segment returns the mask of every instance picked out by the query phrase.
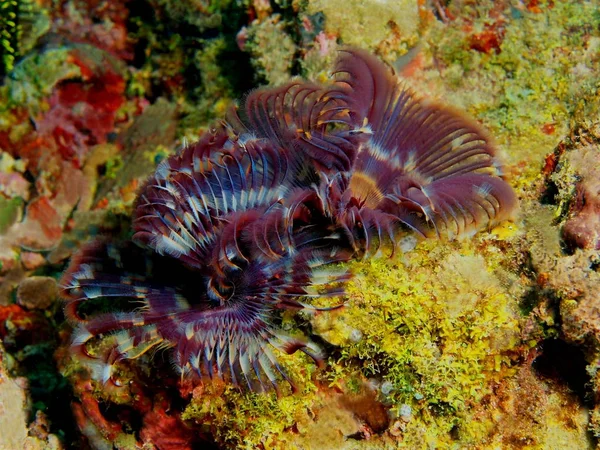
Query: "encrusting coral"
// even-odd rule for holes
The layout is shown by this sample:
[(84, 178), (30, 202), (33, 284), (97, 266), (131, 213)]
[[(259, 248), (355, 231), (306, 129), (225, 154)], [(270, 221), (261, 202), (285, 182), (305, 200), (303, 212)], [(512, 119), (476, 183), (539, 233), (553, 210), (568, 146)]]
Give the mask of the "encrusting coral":
[[(454, 110), (422, 100), (400, 82), (385, 65), (364, 51), (344, 48), (340, 54), (333, 82), (324, 86), (295, 81), (278, 88), (256, 90), (248, 96), (242, 106), (230, 112), (228, 120), (204, 134), (199, 141), (163, 162), (139, 193), (133, 221), (133, 242), (94, 241), (75, 256), (63, 279), (66, 314), (75, 327), (72, 349), (87, 359), (95, 379), (120, 383), (114, 372), (120, 360), (135, 359), (153, 349), (172, 348), (172, 362), (182, 377), (216, 377), (260, 391), (270, 385), (277, 389), (280, 376), (294, 384), (279, 364), (271, 346), (290, 354), (300, 349), (320, 363), (321, 351), (314, 343), (288, 335), (275, 325), (278, 310), (330, 310), (301, 302), (302, 297), (340, 296), (349, 273), (333, 264), (377, 253), (388, 246), (395, 250), (400, 232), (413, 230), (420, 236), (460, 236), (509, 218), (516, 205), (516, 197), (504, 179), (492, 143), (478, 125)], [(92, 346), (94, 340), (110, 334), (110, 345)]]

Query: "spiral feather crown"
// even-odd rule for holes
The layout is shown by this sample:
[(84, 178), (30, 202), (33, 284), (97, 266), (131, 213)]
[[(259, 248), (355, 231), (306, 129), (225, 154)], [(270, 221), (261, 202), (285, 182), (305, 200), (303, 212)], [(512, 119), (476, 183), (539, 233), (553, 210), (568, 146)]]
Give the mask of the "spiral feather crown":
[[(491, 140), (477, 123), (455, 110), (420, 98), (397, 78), (389, 68), (367, 52), (356, 49), (342, 49), (330, 84), (323, 86), (297, 80), (280, 87), (256, 89), (220, 123), (202, 136), (199, 141), (162, 162), (140, 191), (133, 216), (133, 242), (100, 239), (87, 244), (73, 258), (62, 279), (67, 316), (74, 326), (72, 349), (86, 360), (96, 380), (116, 382), (114, 371), (119, 360), (139, 358), (150, 350), (169, 349), (174, 367), (182, 377), (216, 377), (257, 390), (277, 388), (282, 379), (294, 385), (277, 360), (275, 349), (288, 353), (302, 351), (319, 363), (324, 359), (320, 349), (309, 340), (289, 336), (276, 326), (279, 309), (307, 310), (332, 309), (311, 307), (310, 297), (342, 295), (349, 273), (338, 269), (335, 263), (379, 254), (385, 248), (395, 249), (399, 233), (413, 232), (422, 237), (465, 235), (509, 218), (516, 207), (516, 197), (505, 180)], [(91, 341), (108, 335), (111, 343), (101, 352), (90, 352)]]

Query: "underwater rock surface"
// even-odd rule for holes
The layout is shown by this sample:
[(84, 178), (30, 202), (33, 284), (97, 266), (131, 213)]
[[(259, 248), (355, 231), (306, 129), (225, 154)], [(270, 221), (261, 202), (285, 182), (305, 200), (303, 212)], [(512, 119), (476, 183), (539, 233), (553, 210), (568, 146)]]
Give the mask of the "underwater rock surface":
[[(0, 360), (0, 448), (37, 448), (356, 448), (594, 448), (600, 435), (598, 304), (598, 208), (595, 166), (599, 147), (600, 20), (594, 2), (544, 1), (368, 1), (340, 9), (338, 1), (280, 2), (215, 2), (152, 0), (117, 2), (70, 0), (52, 2), (23, 0), (3, 2), (0, 78)], [(166, 168), (178, 150), (210, 134), (216, 119), (224, 117), (235, 99), (261, 84), (281, 85), (296, 76), (326, 87), (341, 45), (360, 47), (392, 65), (405, 85), (435, 101), (464, 111), (492, 135), (504, 163), (501, 174), (519, 197), (520, 211), (513, 218), (459, 239), (420, 239), (398, 232), (399, 249), (391, 260), (385, 254), (335, 265), (336, 273), (351, 272), (341, 308), (330, 311), (278, 311), (271, 323), (280, 333), (319, 346), (320, 368), (306, 355), (277, 352), (277, 362), (298, 388), (294, 393), (279, 381), (280, 394), (236, 388), (229, 380), (181, 377), (164, 350), (114, 362), (113, 382), (93, 379), (88, 363), (71, 352), (72, 326), (65, 321), (62, 303), (54, 301), (49, 278), (59, 280), (71, 256), (93, 239), (128, 242), (138, 194), (159, 163)], [(90, 355), (109, 354), (119, 333), (89, 342)], [(297, 297), (298, 302), (324, 308), (339, 304), (336, 299)], [(104, 307), (89, 304), (82, 317)], [(362, 189), (370, 185), (355, 180), (352, 188)], [(227, 292), (227, 283), (218, 285), (220, 296)], [(133, 246), (129, 257), (143, 254)], [(156, 281), (169, 278), (167, 270)]]

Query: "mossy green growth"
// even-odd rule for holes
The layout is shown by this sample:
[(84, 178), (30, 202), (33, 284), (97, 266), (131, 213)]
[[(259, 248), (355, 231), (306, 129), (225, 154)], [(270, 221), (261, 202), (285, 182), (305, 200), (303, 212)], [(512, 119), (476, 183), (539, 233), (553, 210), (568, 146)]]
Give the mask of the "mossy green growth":
[(228, 44), (225, 38), (220, 37), (212, 39), (199, 40), (199, 44), (204, 48), (195, 52), (193, 58), (193, 64), (200, 77), (199, 86), (193, 91), (193, 95), (182, 104), (181, 110), (184, 116), (180, 128), (182, 134), (190, 137), (192, 142), (198, 138), (200, 130), (216, 118), (224, 116), (234, 97), (232, 85), (224, 72), (224, 68), (221, 60), (228, 49)]
[(213, 29), (218, 27), (223, 23), (225, 13), (233, 2), (232, 0), (224, 0), (208, 2), (200, 0), (154, 0), (157, 6), (172, 20), (177, 23), (186, 23), (202, 32), (208, 29)]
[(307, 10), (310, 15), (321, 12), (325, 15), (325, 28), (327, 33), (331, 33), (340, 37), (343, 44), (376, 50), (384, 60), (391, 62), (408, 51), (418, 41), (420, 20), (417, 0), (309, 0)]
[(250, 67), (235, 40), (236, 33), (247, 21), (247, 2), (228, 0), (213, 2), (190, 0), (181, 1), (163, 0), (148, 0), (147, 7), (155, 11), (151, 19), (142, 14), (129, 17), (133, 30), (131, 37), (144, 45), (145, 58), (140, 68), (133, 73), (127, 93), (144, 97), (164, 96), (178, 105), (178, 137), (197, 138), (200, 130), (216, 119), (223, 117), (232, 99), (240, 96), (253, 86), (245, 80), (252, 77)]
[(23, 208), (24, 201), (19, 197), (8, 199), (0, 195), (0, 235), (6, 232), (10, 226), (14, 224), (21, 217)]
[(54, 86), (61, 80), (82, 76), (80, 69), (72, 60), (69, 48), (62, 48), (50, 49), (40, 53), (34, 53), (20, 61), (6, 81), (6, 109), (18, 107), (26, 109), (31, 115), (35, 115), (40, 111), (42, 99), (50, 95)]
[[(464, 109), (484, 122), (507, 151), (509, 162), (535, 162), (527, 166), (525, 175), (532, 177), (539, 173), (542, 160), (568, 131), (572, 117), (580, 111), (586, 111), (594, 105), (582, 105), (582, 99), (594, 97), (600, 78), (600, 59), (597, 55), (600, 44), (600, 15), (594, 2), (576, 2), (562, 0), (540, 4), (539, 12), (516, 10), (509, 1), (499, 15), (498, 2), (483, 1), (452, 12), (459, 18), (447, 24), (435, 21), (430, 28), (426, 45), (436, 63), (427, 86), (445, 86), (444, 92), (439, 92), (446, 102)], [(498, 49), (483, 53), (471, 48), (472, 39), (484, 29), (485, 24), (495, 24), (505, 30)]]
[(520, 319), (517, 301), (504, 285), (507, 272), (501, 267), (503, 256), (493, 247), (471, 242), (440, 243), (435, 240), (421, 243), (416, 249), (393, 260), (373, 259), (350, 264), (351, 270), (357, 274), (348, 287), (350, 300), (346, 308), (340, 311), (316, 316), (313, 322), (316, 333), (339, 347), (339, 355), (332, 356), (329, 361), (331, 386), (344, 388), (351, 373), (357, 373), (379, 386), (382, 399), (397, 417), (403, 405), (409, 405), (414, 413), (414, 420), (408, 424), (404, 440), (411, 441), (411, 430), (417, 432), (423, 424), (442, 441), (450, 441), (450, 431), (457, 426), (469, 426), (469, 410), (491, 391), (494, 382), (513, 373), (509, 352), (520, 344)]
[(322, 405), (317, 392), (317, 388), (312, 380), (316, 369), (311, 359), (303, 355), (278, 355), (279, 361), (288, 373), (292, 375), (299, 388), (298, 392), (291, 394), (288, 386), (283, 381), (280, 387), (283, 395), (278, 398), (275, 392), (260, 393), (241, 391), (234, 387), (217, 382), (205, 385), (201, 393), (196, 394), (182, 415), (182, 419), (204, 424), (219, 443), (229, 448), (255, 449), (260, 448), (289, 448), (289, 444), (293, 439), (293, 435), (288, 435), (287, 431), (299, 421), (304, 421), (311, 414), (312, 409)]

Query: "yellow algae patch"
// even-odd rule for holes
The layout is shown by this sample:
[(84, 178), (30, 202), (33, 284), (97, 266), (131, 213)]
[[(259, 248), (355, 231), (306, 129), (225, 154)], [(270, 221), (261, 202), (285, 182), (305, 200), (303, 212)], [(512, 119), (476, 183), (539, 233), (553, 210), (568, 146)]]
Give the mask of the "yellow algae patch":
[(515, 373), (509, 352), (520, 344), (521, 319), (517, 300), (506, 286), (506, 273), (499, 265), (504, 257), (495, 247), (477, 249), (474, 242), (443, 243), (428, 241), (419, 245), (416, 250), (392, 260), (369, 260), (348, 265), (357, 275), (348, 287), (349, 303), (345, 310), (315, 317), (313, 321), (316, 332), (333, 344), (341, 346), (341, 357), (329, 363), (337, 369), (331, 371), (332, 386), (345, 385), (350, 372), (381, 386), (382, 401), (389, 405), (392, 415), (399, 415), (403, 405), (409, 405), (418, 419), (406, 425), (405, 435), (412, 429), (418, 434), (419, 421), (430, 425), (432, 433), (448, 438), (448, 433), (464, 420), (470, 408), (491, 393), (494, 384)]
[(339, 35), (343, 43), (360, 47), (390, 49), (381, 55), (386, 60), (391, 62), (404, 53), (418, 41), (419, 26), (420, 22), (418, 5), (416, 1), (410, 0), (309, 0), (307, 10), (309, 14), (323, 13), (325, 17), (325, 24), (326, 32)]
[[(419, 398), (437, 404), (443, 403), (453, 410), (460, 410), (467, 402), (478, 401), (489, 389), (483, 381), (498, 371), (504, 360), (503, 352), (509, 350), (519, 342), (519, 322), (518, 303), (501, 284), (489, 262), (475, 252), (472, 244), (467, 242), (440, 245), (434, 241), (419, 245), (419, 249), (394, 261), (370, 260), (349, 265), (358, 274), (348, 287), (350, 299), (349, 306), (337, 314), (333, 328), (339, 327), (341, 336), (348, 336), (343, 351), (345, 360), (364, 360), (363, 374), (379, 376), (394, 384), (392, 400), (404, 403)], [(376, 370), (374, 360), (381, 367)]]

